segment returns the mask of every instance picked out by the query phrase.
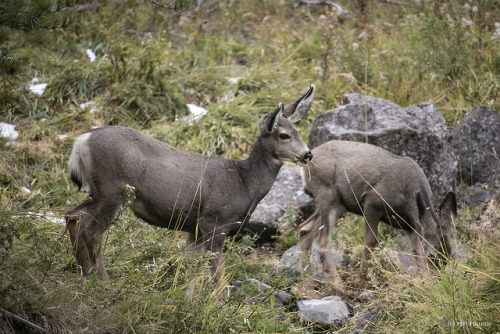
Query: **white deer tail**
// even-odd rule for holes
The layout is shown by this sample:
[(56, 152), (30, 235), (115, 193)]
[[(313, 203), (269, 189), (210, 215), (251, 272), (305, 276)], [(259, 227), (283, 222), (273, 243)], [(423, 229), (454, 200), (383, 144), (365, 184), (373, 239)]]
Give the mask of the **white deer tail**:
[(82, 172), (82, 158), (88, 155), (86, 148), (86, 143), (91, 133), (85, 133), (77, 138), (74, 143), (70, 156), (68, 163), (69, 167), (70, 175), (71, 180), (77, 185), (79, 190), (81, 190), (87, 186), (87, 183), (84, 179)]

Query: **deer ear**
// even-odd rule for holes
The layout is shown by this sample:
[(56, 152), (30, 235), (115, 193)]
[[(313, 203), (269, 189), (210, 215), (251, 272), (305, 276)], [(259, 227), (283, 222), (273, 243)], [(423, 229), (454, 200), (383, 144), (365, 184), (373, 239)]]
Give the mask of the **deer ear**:
[(284, 108), (281, 102), (280, 102), (278, 107), (275, 111), (264, 116), (259, 120), (258, 127), (260, 133), (266, 132), (271, 133), (277, 130), (279, 124), (279, 120), (283, 113)]
[(292, 122), (296, 122), (302, 119), (306, 115), (310, 108), (314, 97), (315, 91), (315, 86), (311, 84), (309, 91), (303, 96), (296, 101), (292, 103), (285, 106), (283, 114), (288, 119)]
[(438, 208), (438, 214), (442, 225), (449, 226), (453, 226), (455, 220), (457, 216), (457, 204), (456, 197), (454, 192), (450, 191), (447, 194), (445, 198)]

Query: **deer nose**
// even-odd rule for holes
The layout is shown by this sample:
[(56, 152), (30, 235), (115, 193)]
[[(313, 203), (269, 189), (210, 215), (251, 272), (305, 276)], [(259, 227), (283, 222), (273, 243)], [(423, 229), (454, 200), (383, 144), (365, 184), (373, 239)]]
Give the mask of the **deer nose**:
[(309, 161), (311, 161), (313, 157), (312, 153), (310, 152), (312, 151), (310, 151), (306, 153), (304, 157), (304, 160)]

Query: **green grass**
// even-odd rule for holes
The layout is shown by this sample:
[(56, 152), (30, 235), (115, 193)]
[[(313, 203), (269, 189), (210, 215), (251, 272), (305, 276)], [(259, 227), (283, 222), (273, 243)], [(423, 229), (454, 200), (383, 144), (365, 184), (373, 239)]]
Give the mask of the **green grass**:
[[(204, 1), (202, 10), (187, 9), (180, 17), (133, 0), (113, 3), (102, 1), (98, 12), (71, 13), (70, 25), (64, 30), (36, 30), (29, 33), (2, 28), (0, 63), (0, 122), (14, 123), (19, 134), (16, 145), (6, 146), (7, 139), (0, 138), (0, 307), (58, 333), (78, 332), (109, 333), (190, 333), (209, 332), (232, 333), (320, 333), (334, 329), (346, 334), (354, 329), (352, 322), (338, 328), (302, 323), (294, 307), (275, 307), (272, 301), (253, 304), (245, 299), (217, 296), (205, 275), (191, 272), (198, 260), (206, 268), (208, 259), (185, 254), (182, 234), (154, 228), (136, 219), (127, 209), (106, 234), (105, 261), (113, 285), (106, 286), (96, 279), (79, 277), (65, 226), (50, 219), (58, 218), (84, 198), (70, 182), (66, 163), (75, 137), (97, 125), (127, 125), (187, 151), (235, 159), (247, 157), (256, 138), (258, 117), (276, 108), (278, 102), (290, 103), (315, 83), (317, 91), (309, 116), (298, 124), (304, 141), (315, 117), (341, 104), (343, 94), (356, 92), (387, 99), (404, 107), (428, 100), (439, 108), (451, 129), (476, 105), (485, 105), (500, 111), (500, 44), (493, 37), (500, 7), (494, 0), (435, 2), (418, 5), (397, 6), (371, 0), (365, 27), (359, 26), (353, 1), (337, 1), (351, 12), (339, 17), (327, 6), (293, 7), (294, 1), (242, 1), (226, 2)], [(340, 270), (349, 291), (346, 301), (357, 303), (356, 314), (378, 307), (381, 311), (368, 333), (497, 333), (500, 295), (498, 235), (475, 227), (478, 207), (463, 207), (457, 225), (456, 240), (471, 246), (471, 257), (466, 261), (454, 260), (442, 271), (423, 278), (401, 274), (391, 263), (392, 250), (400, 246), (397, 232), (385, 227), (380, 229), (381, 245), (375, 252), (367, 278), (359, 271), (363, 232), (362, 219), (349, 215), (333, 233), (334, 242), (351, 257), (351, 266)], [(226, 242), (226, 282), (231, 285), (236, 279), (256, 278), (278, 289), (293, 289), (301, 297), (301, 288), (291, 287), (275, 270), (280, 254), (299, 240), (292, 224), (298, 213), (289, 207), (282, 225), (283, 233), (273, 250), (254, 247), (251, 238)], [(208, 108), (209, 113), (197, 122), (186, 121), (188, 102)], [(29, 328), (1, 317), (0, 331), (23, 332)], [(34, 77), (49, 85), (41, 97), (29, 91), (28, 85)], [(378, 299), (362, 303), (356, 298), (363, 289), (373, 290)], [(192, 280), (197, 281), (197, 296), (187, 301), (184, 295)], [(334, 289), (324, 285), (313, 296), (326, 296)], [(86, 54), (89, 47), (98, 57), (91, 63)], [(80, 104), (93, 101), (93, 105), (81, 109)], [(238, 84), (227, 80), (238, 77)]]

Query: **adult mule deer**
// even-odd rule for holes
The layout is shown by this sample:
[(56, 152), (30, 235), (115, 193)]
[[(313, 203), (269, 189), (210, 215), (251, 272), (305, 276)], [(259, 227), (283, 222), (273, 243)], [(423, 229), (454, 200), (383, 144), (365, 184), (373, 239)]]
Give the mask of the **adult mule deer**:
[(365, 229), (364, 242), (365, 246), (363, 268), (377, 242), (377, 228), (380, 220), (405, 231), (410, 239), (412, 250), (420, 267), (425, 267), (423, 252), (431, 257), (438, 255), (444, 259), (451, 253), (451, 240), (454, 228), (453, 221), (457, 215), (457, 206), (454, 192), (449, 192), (439, 207), (437, 217), (431, 205), (431, 191), (427, 178), (415, 161), (408, 157), (397, 156), (382, 148), (368, 144), (349, 141), (332, 140), (312, 149), (313, 160), (301, 170), (306, 189), (313, 195), (316, 205), (316, 209), (312, 216), (299, 226), (300, 245), (304, 253), (309, 252), (314, 238), (318, 239), (320, 257), (326, 277), (333, 278), (336, 286), (343, 287), (333, 262), (331, 250), (332, 245), (331, 232), (339, 216), (347, 211), (363, 216), (365, 220)]
[(300, 164), (312, 159), (311, 152), (301, 139), (293, 123), (299, 121), (309, 110), (316, 89), (311, 85), (309, 91), (295, 102), (284, 107), (281, 103), (275, 111), (261, 117), (258, 123), (259, 136), (249, 157), (242, 162), (187, 153), (129, 128), (114, 126), (95, 129), (76, 138), (69, 160), (70, 177), (80, 188), (89, 187), (89, 196), (67, 214), (66, 221), (77, 262), (84, 274), (96, 273), (105, 281), (110, 282), (104, 264), (101, 246), (105, 231), (125, 207), (129, 206), (137, 216), (152, 225), (187, 232), (187, 249), (200, 251), (205, 250), (212, 252), (211, 269), (213, 280), (218, 283), (222, 274), (222, 252), (224, 239), (230, 232), (239, 230), (263, 197), (268, 193), (284, 161), (290, 161)]

